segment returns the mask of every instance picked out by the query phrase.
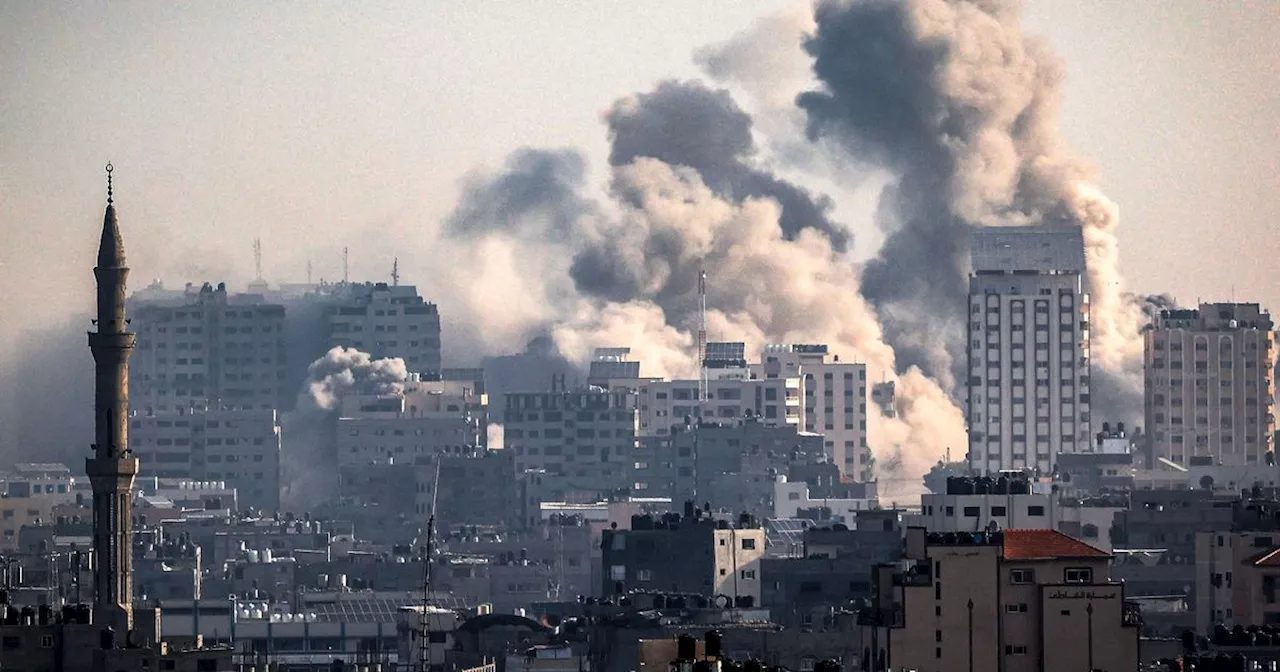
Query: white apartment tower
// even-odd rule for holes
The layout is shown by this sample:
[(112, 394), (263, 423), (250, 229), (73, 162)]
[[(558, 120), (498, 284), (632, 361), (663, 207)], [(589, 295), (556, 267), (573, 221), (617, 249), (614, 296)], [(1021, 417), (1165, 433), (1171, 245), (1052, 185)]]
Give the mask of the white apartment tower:
[(840, 470), (842, 474), (858, 482), (874, 481), (872, 457), (867, 438), (867, 374), (865, 364), (841, 361), (830, 353), (827, 345), (818, 344), (766, 345), (761, 364), (756, 367), (757, 375), (765, 379), (799, 379), (802, 393), (800, 431), (823, 434), (826, 455)]
[(389, 285), (385, 283), (350, 284), (347, 299), (329, 309), (330, 346), (353, 347), (376, 358), (401, 357), (410, 372), (437, 374), (441, 372), (440, 316), (436, 305), (425, 301), (412, 285)]
[(969, 466), (980, 473), (1039, 468), (1050, 472), (1059, 453), (1087, 452), (1090, 448), (1089, 365), (1089, 299), (1084, 282), (1085, 261), (1082, 230), (1072, 226), (984, 227), (974, 233), (972, 252), (973, 271), (969, 285), (968, 360)]
[(1200, 305), (1199, 310), (1164, 310), (1145, 333), (1145, 422), (1153, 456), (1188, 466), (1198, 461), (1231, 466), (1263, 464), (1273, 445), (1275, 336), (1271, 317), (1256, 304), (1217, 303)]

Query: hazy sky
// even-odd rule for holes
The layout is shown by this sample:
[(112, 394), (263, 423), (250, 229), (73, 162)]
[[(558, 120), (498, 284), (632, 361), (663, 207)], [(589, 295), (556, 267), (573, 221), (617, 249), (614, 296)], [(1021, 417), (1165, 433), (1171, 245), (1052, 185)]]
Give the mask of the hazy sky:
[[(252, 239), (262, 236), (269, 280), (302, 281), (310, 257), (317, 279), (341, 276), (340, 247), (350, 245), (354, 279), (386, 276), (391, 262), (369, 238), (394, 229), (406, 282), (421, 282), (435, 263), (427, 234), (415, 241), (415, 226), (427, 231), (455, 203), (459, 178), (479, 166), (494, 167), (520, 146), (576, 147), (586, 152), (597, 181), (604, 181), (606, 141), (599, 114), (621, 95), (649, 89), (659, 78), (699, 76), (690, 54), (699, 46), (724, 41), (761, 16), (793, 6), (782, 2), (611, 3), (583, 2), (213, 3), (0, 2), (0, 338), (91, 306), (93, 254), (104, 200), (103, 163), (116, 163), (117, 196), (135, 289), (158, 276), (174, 287), (186, 280), (228, 280), (238, 286), (253, 276)], [(1270, 273), (1280, 250), (1274, 226), (1280, 205), (1280, 2), (1092, 0), (1085, 3), (1033, 0), (1024, 17), (1031, 31), (1046, 36), (1066, 62), (1068, 75), (1062, 122), (1068, 138), (1099, 167), (1106, 192), (1121, 205), (1123, 268), (1138, 291), (1174, 293), (1180, 300), (1246, 298), (1280, 309), (1280, 290)], [(876, 235), (856, 230), (858, 254), (870, 256)], [(842, 219), (862, 227), (868, 219), (846, 201)]]

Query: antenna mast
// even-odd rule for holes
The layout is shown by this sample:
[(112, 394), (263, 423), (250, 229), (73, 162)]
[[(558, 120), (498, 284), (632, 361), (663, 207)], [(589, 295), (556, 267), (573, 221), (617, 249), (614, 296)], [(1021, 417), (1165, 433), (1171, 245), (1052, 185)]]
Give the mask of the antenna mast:
[(349, 283), (349, 249), (345, 246), (343, 249), (343, 283)]
[(393, 268), (391, 273), (391, 277), (393, 282), (393, 286), (398, 286), (400, 275), (398, 269), (398, 257), (393, 260)]
[(708, 378), (706, 364), (707, 346), (706, 303), (706, 270), (699, 269), (698, 294), (700, 309), (700, 321), (697, 339), (697, 361), (699, 380), (698, 398), (699, 402), (699, 417), (702, 413), (702, 406), (707, 398), (708, 390)]
[(256, 280), (262, 281), (263, 277), (262, 254), (261, 238), (255, 238), (253, 245), (255, 267), (256, 273)]
[(420, 655), (419, 662), (421, 672), (432, 672), (432, 658), (429, 633), (431, 621), (430, 617), (432, 581), (432, 558), (434, 541), (436, 505), (438, 493), (441, 459), (441, 455), (437, 454), (436, 458), (435, 471), (431, 494), (431, 504), (426, 529), (426, 542), (424, 554), (424, 569), (421, 605), (422, 609), (421, 632), (419, 642)]
[(312, 261), (308, 258), (306, 265), (307, 284), (309, 287), (312, 283), (312, 274), (313, 276), (312, 267)]

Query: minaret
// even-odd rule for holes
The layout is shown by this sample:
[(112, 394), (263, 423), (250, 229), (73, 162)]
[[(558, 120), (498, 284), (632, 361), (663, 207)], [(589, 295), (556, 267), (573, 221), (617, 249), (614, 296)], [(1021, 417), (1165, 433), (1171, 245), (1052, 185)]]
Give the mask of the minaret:
[(125, 310), (127, 268), (113, 201), (111, 174), (113, 167), (107, 164), (108, 196), (95, 274), (97, 285), (97, 310), (96, 331), (89, 333), (88, 340), (95, 362), (95, 440), (92, 457), (85, 461), (93, 495), (93, 541), (96, 560), (94, 571), (94, 621), (123, 633), (132, 628), (132, 498), (134, 481), (139, 469), (139, 461), (132, 456), (128, 447), (128, 362), (137, 337), (128, 331)]

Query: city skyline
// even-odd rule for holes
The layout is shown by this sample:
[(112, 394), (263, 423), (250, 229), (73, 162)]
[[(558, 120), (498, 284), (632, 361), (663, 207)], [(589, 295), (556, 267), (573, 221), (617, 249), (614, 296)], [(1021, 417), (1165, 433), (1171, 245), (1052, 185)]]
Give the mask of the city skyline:
[[(318, 277), (339, 278), (343, 245), (351, 247), (354, 273), (369, 278), (388, 274), (394, 252), (370, 249), (365, 231), (391, 228), (398, 243), (409, 243), (420, 252), (400, 255), (403, 274), (424, 286), (431, 274), (429, 239), (413, 232), (447, 216), (458, 197), (460, 179), (475, 168), (497, 169), (506, 154), (522, 146), (582, 147), (588, 157), (589, 187), (604, 185), (605, 153), (597, 115), (617, 97), (667, 78), (703, 77), (693, 55), (699, 47), (724, 43), (757, 19), (787, 9), (780, 3), (745, 9), (713, 4), (678, 19), (650, 9), (626, 9), (604, 16), (554, 9), (534, 25), (532, 49), (549, 50), (562, 63), (584, 62), (585, 47), (573, 42), (552, 46), (539, 37), (576, 21), (583, 35), (602, 30), (639, 54), (621, 70), (605, 61), (566, 83), (574, 105), (543, 92), (552, 81), (517, 77), (529, 67), (482, 55), (481, 36), (515, 30), (520, 18), (475, 9), (455, 15), (381, 11), (313, 15), (293, 10), (154, 12), (143, 2), (70, 14), (66, 7), (9, 5), (23, 31), (5, 35), (3, 86), (11, 95), (0, 128), (12, 141), (1, 148), (0, 227), (7, 231), (39, 224), (23, 244), (0, 252), (0, 272), (6, 283), (46, 295), (46, 306), (23, 310), (5, 298), (6, 336), (69, 315), (91, 287), (40, 287), (31, 281), (71, 263), (39, 252), (65, 246), (86, 260), (93, 254), (72, 232), (95, 205), (87, 196), (105, 159), (113, 159), (138, 192), (131, 210), (140, 286), (157, 276), (179, 286), (186, 280), (224, 280), (236, 285), (253, 280), (252, 240), (264, 238), (268, 274), (277, 280), (303, 281), (308, 258)], [(1280, 13), (1268, 3), (1215, 8), (1186, 1), (1145, 17), (1119, 3), (1097, 3), (1087, 11), (1031, 3), (1024, 9), (1028, 31), (1045, 36), (1064, 59), (1068, 76), (1061, 119), (1070, 138), (1101, 170), (1104, 186), (1122, 207), (1122, 265), (1137, 291), (1172, 293), (1184, 303), (1245, 297), (1273, 306), (1280, 301), (1269, 284), (1258, 282), (1277, 247), (1217, 241), (1188, 250), (1189, 237), (1212, 221), (1265, 222), (1280, 190), (1263, 186), (1274, 178), (1275, 134), (1262, 121), (1273, 118), (1280, 100), (1245, 85), (1274, 75), (1280, 56), (1263, 45), (1280, 23)], [(348, 103), (319, 102), (294, 133), (271, 138), (317, 86), (346, 83), (378, 69), (360, 50), (385, 37), (395, 59)], [(873, 255), (880, 236), (869, 218), (877, 189), (860, 181), (835, 193), (838, 219), (856, 233), (855, 257)], [(533, 106), (488, 106), (480, 119), (447, 97), (424, 107), (415, 91), (418, 76), (442, 83), (461, 100), (486, 100), (485, 76), (518, 88)], [(461, 69), (433, 66), (447, 54), (409, 36), (408, 26), (433, 27), (450, 20), (471, 20), (477, 33), (446, 44), (487, 70), (471, 79)], [(182, 45), (182, 36), (204, 27), (215, 30), (227, 47), (258, 39), (261, 46), (236, 63), (219, 64), (214, 52)], [(61, 20), (122, 27), (78, 32), (74, 45), (49, 31)], [(276, 40), (289, 58), (238, 78), (230, 73), (269, 55)], [(630, 19), (661, 27), (641, 42), (620, 29)], [(171, 63), (145, 63), (130, 55), (148, 48), (174, 54)], [(130, 33), (133, 50), (112, 49), (94, 36)], [(334, 43), (326, 56), (319, 42), (349, 23), (348, 44)], [(359, 129), (370, 142), (359, 149), (333, 129)], [(339, 234), (309, 241), (305, 232), (319, 220)], [(275, 21), (294, 21), (298, 29), (289, 37), (262, 26)], [(358, 99), (376, 104), (378, 123), (363, 122)], [(1213, 113), (1183, 110), (1182, 96), (1205, 102)], [(476, 124), (504, 125), (520, 124), (499, 134), (475, 133)], [(799, 55), (795, 48), (776, 59), (785, 76)], [(812, 188), (828, 192), (832, 177), (815, 174)], [(1125, 27), (1142, 32), (1141, 48), (1126, 41)], [(1138, 77), (1154, 86), (1125, 89), (1122, 79)], [(63, 96), (76, 103), (53, 115), (50, 106)], [(236, 122), (255, 135), (234, 141)], [(1206, 258), (1194, 274), (1173, 271)], [(1134, 128), (1124, 117), (1140, 117), (1150, 127)], [(1202, 191), (1225, 195), (1221, 199), (1193, 198)], [(83, 188), (50, 188), (69, 179)], [(1169, 174), (1175, 156), (1186, 166)]]

